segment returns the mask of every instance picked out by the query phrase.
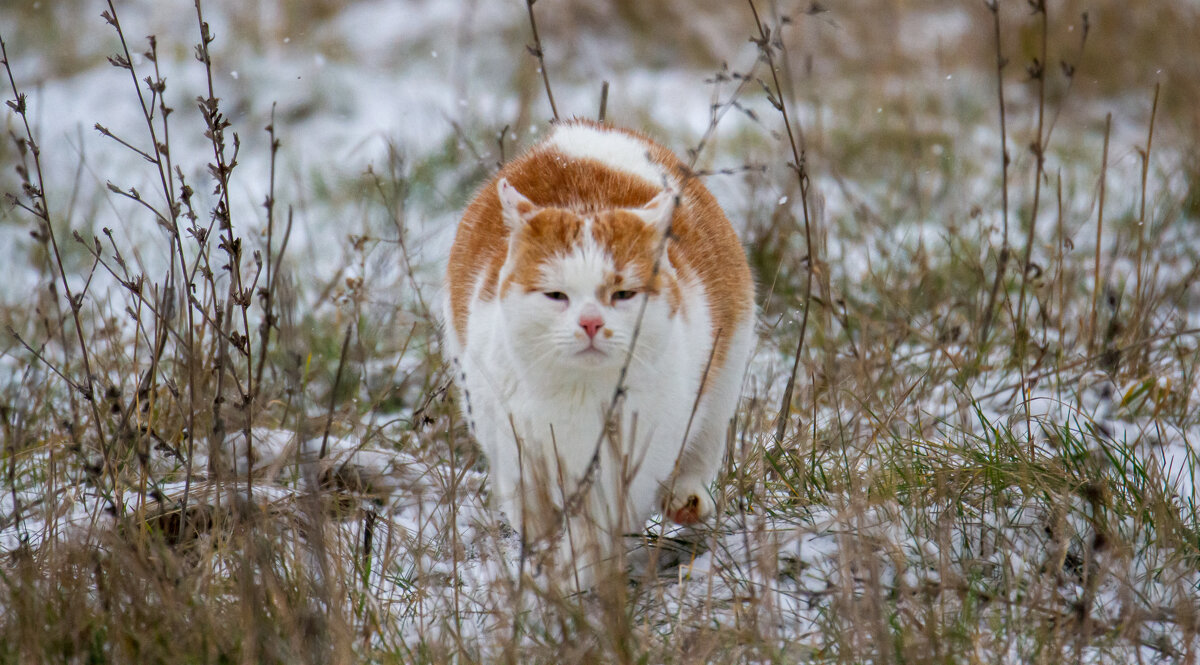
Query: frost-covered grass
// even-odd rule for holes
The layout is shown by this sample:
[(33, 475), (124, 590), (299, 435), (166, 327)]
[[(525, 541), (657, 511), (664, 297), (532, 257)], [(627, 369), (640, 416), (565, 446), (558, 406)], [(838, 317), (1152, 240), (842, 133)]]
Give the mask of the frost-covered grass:
[[(0, 28), (17, 94), (7, 86), (1, 184), (15, 203), (0, 210), (0, 433), (0, 661), (27, 662), (1194, 662), (1200, 645), (1200, 525), (1197, 506), (1200, 401), (1200, 161), (1195, 37), (1200, 17), (1193, 3), (1057, 0), (999, 3), (1004, 113), (998, 101), (994, 15), (984, 2), (755, 3), (772, 37), (761, 43), (747, 3), (541, 1), (535, 5), (546, 65), (561, 115), (596, 115), (602, 80), (609, 80), (608, 119), (647, 131), (695, 162), (741, 233), (760, 285), (760, 337), (715, 493), (719, 516), (695, 530), (654, 523), (626, 538), (626, 568), (587, 595), (564, 594), (487, 503), (487, 468), (458, 417), (431, 313), (457, 214), (483, 178), (545, 131), (550, 114), (522, 3), (341, 0), (201, 4), (136, 0), (109, 5), (66, 0), (3, 7)], [(786, 106), (808, 180), (803, 192), (779, 106)], [(195, 58), (202, 19), (211, 26), (210, 67)], [(762, 49), (778, 64), (779, 92)]]

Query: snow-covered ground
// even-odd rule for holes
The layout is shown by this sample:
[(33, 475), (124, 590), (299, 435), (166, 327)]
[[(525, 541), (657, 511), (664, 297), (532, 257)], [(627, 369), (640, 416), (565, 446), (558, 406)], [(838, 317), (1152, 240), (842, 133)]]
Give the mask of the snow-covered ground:
[[(1184, 116), (1160, 118), (1145, 191), (1140, 187), (1150, 93), (1054, 92), (1054, 119), (1031, 261), (1041, 271), (1027, 295), (1037, 362), (998, 347), (971, 369), (974, 332), (953, 333), (987, 294), (925, 308), (878, 284), (913, 284), (957, 261), (992, 275), (1006, 222), (1014, 252), (1022, 250), (1031, 207), (1035, 87), (1014, 73), (1008, 78), (1011, 211), (1003, 218), (993, 61), (968, 56), (992, 34), (986, 9), (931, 2), (911, 10), (806, 12), (783, 3), (763, 15), (772, 25), (785, 10), (792, 110), (806, 134), (820, 257), (833, 303), (810, 320), (810, 343), (786, 443), (771, 438), (799, 327), (795, 293), (763, 305), (762, 340), (743, 387), (743, 420), (716, 522), (693, 532), (650, 525), (643, 543), (629, 542), (635, 577), (657, 580), (633, 600), (649, 633), (667, 636), (685, 626), (746, 626), (785, 657), (872, 652), (852, 620), (887, 606), (900, 626), (955, 624), (944, 616), (909, 621), (904, 613), (964, 611), (978, 659), (1028, 663), (1045, 645), (1018, 618), (1052, 623), (1078, 607), (1098, 639), (1078, 652), (1088, 662), (1170, 659), (1200, 646), (1185, 611), (1196, 608), (1196, 473), (1200, 444), (1196, 374), (1200, 301), (1193, 197), (1197, 186)], [(264, 200), (271, 188), (268, 123), (281, 139), (274, 198), (295, 213), (284, 265), (307, 326), (334, 328), (363, 314), (384, 330), (374, 356), (362, 357), (361, 405), (403, 375), (399, 413), (381, 409), (329, 437), (302, 436), (276, 423), (229, 435), (221, 452), (198, 450), (189, 472), (167, 442), (147, 453), (153, 492), (131, 485), (115, 497), (95, 489), (83, 468), (98, 461), (62, 454), (67, 438), (54, 426), (22, 425), (44, 437), (18, 456), (0, 499), (0, 547), (6, 552), (56, 541), (88, 542), (125, 512), (141, 514), (182, 499), (217, 505), (240, 493), (253, 466), (253, 503), (296, 513), (318, 485), (349, 499), (355, 509), (327, 526), (339, 552), (358, 560), (367, 528), (377, 544), (363, 586), (367, 604), (388, 623), (377, 639), (468, 640), (486, 661), (508, 647), (515, 613), (536, 625), (523, 640), (553, 642), (553, 619), (534, 591), (513, 584), (523, 564), (519, 542), (487, 504), (486, 469), (445, 448), (455, 432), (444, 418), (422, 426), (409, 421), (420, 394), (445, 384), (435, 370), (436, 338), (419, 305), (435, 301), (457, 214), (485, 174), (545, 132), (550, 117), (521, 2), (364, 1), (339, 3), (215, 3), (202, 6), (214, 34), (212, 86), (241, 141), (231, 185), (232, 223), (255, 249), (266, 245)], [(601, 81), (609, 81), (608, 118), (649, 131), (683, 154), (702, 143), (715, 110), (721, 120), (696, 159), (710, 186), (748, 242), (776, 243), (787, 275), (802, 275), (801, 201), (778, 117), (755, 78), (765, 76), (743, 8), (669, 2), (657, 13), (621, 3), (549, 3), (536, 5), (559, 115), (596, 115)], [(93, 128), (97, 124), (142, 150), (150, 144), (130, 75), (104, 61), (121, 46), (92, 4), (0, 8), (0, 30), (41, 151), (48, 202), (62, 243), (109, 230), (134, 270), (158, 281), (172, 263), (168, 237), (141, 205), (109, 190), (137, 188), (154, 207), (163, 205), (157, 172), (141, 157)], [(194, 99), (207, 95), (207, 73), (191, 55), (200, 30), (189, 2), (118, 2), (120, 22), (135, 54), (156, 34), (159, 59), (132, 58), (140, 77), (159, 67), (170, 108), (170, 152), (206, 211), (211, 207), (210, 146)], [(1126, 320), (1138, 263), (1130, 240), (1145, 193), (1148, 227), (1159, 229), (1143, 258), (1146, 292), (1157, 292), (1144, 343), (1124, 356), (1138, 370), (1099, 368), (1082, 343), (1097, 243), (1103, 263), (1100, 325)], [(17, 331), (36, 335), (38, 317), (13, 315), (41, 302), (50, 279), (28, 216), (8, 208), (0, 214), (0, 305)], [(124, 349), (145, 333), (121, 314), (127, 298), (113, 278), (97, 270), (84, 309)], [(0, 345), (0, 397), (14, 405), (37, 383), (56, 380), (7, 337)], [(1033, 478), (1063, 467), (1137, 495), (1093, 498), (1086, 487), (1051, 497)], [(1112, 113), (1103, 235), (1097, 236), (1104, 115)], [(64, 256), (76, 292), (88, 279), (91, 257), (76, 248)], [(126, 365), (112, 362), (107, 380), (129, 395), (138, 382)], [(238, 480), (231, 489), (206, 480), (223, 463)], [(62, 385), (47, 389), (50, 413), (66, 404)], [(47, 485), (41, 471), (55, 462), (71, 470)], [(871, 385), (851, 369), (886, 364)], [(760, 293), (775, 293), (775, 276), (759, 274)], [(0, 184), (18, 191), (14, 170), (5, 167)], [(305, 416), (323, 418), (327, 404), (313, 400)], [(864, 25), (873, 25), (880, 43), (863, 42)], [(997, 317), (1011, 330), (1013, 311)]]

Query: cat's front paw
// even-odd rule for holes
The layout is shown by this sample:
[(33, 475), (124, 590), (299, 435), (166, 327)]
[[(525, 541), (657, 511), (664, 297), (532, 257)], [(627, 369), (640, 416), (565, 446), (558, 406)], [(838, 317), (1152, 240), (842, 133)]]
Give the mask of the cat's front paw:
[(690, 525), (703, 521), (715, 512), (715, 503), (703, 485), (681, 482), (676, 485), (674, 493), (665, 498), (663, 509), (665, 515), (675, 522), (682, 525)]

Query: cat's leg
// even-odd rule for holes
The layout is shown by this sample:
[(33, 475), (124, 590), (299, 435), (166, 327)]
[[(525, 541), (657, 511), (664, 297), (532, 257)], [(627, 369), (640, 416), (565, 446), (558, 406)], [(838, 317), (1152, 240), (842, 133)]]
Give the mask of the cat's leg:
[(715, 512), (715, 502), (709, 490), (724, 456), (727, 430), (736, 412), (744, 373), (754, 342), (753, 320), (742, 323), (728, 348), (724, 365), (714, 372), (707, 382), (708, 388), (697, 404), (687, 442), (675, 463), (675, 470), (663, 490), (663, 509), (666, 516), (680, 524), (691, 524), (705, 520)]
[[(567, 513), (556, 507), (549, 507), (535, 514), (528, 510), (522, 533), (522, 544), (534, 579), (548, 591), (553, 589), (559, 592), (573, 593), (586, 591), (594, 585), (598, 571), (608, 571), (608, 559), (611, 552), (609, 532), (595, 517), (586, 500), (579, 504), (574, 504)], [(526, 497), (527, 504), (533, 498)]]
[(708, 488), (719, 466), (724, 450), (724, 428), (713, 432), (715, 423), (703, 424), (700, 431), (689, 437), (689, 442), (676, 463), (675, 473), (668, 479), (663, 491), (663, 509), (666, 516), (680, 524), (693, 524), (707, 519), (715, 510), (715, 502)]
[(492, 508), (504, 512), (510, 526), (519, 534), (523, 534), (525, 529), (526, 499), (522, 474), (520, 445), (505, 398), (513, 389), (507, 382), (497, 381), (475, 355), (464, 354), (455, 359), (456, 380), (460, 388), (463, 415), (467, 422), (472, 435), (480, 445), (489, 464), (489, 480)]
[(679, 432), (676, 441), (669, 443), (678, 452), (669, 460), (671, 471), (660, 489), (664, 515), (680, 524), (690, 524), (702, 521), (715, 511), (715, 503), (708, 489), (723, 456), (726, 424), (733, 411), (736, 395), (730, 395), (731, 387), (727, 377), (729, 372), (719, 370), (710, 379), (707, 389), (697, 402), (693, 397), (694, 411), (689, 408), (687, 432)]
[[(564, 530), (559, 557), (560, 571), (568, 587), (576, 591), (587, 591), (599, 581), (616, 578), (623, 579), (626, 575), (624, 564), (625, 533), (633, 531), (628, 502), (616, 501), (610, 493), (593, 486), (583, 501), (563, 521)], [(601, 474), (596, 485), (605, 484), (605, 490), (613, 490), (612, 485), (604, 482), (612, 478), (604, 478), (607, 474)], [(644, 517), (635, 529), (640, 530)]]

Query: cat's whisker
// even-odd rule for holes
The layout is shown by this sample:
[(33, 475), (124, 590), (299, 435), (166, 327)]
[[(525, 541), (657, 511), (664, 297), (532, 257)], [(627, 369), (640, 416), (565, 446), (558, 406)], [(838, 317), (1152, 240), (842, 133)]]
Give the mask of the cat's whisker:
[(528, 362), (533, 365), (554, 364), (553, 361), (558, 354), (556, 349), (549, 345), (542, 345), (537, 354), (529, 358)]

